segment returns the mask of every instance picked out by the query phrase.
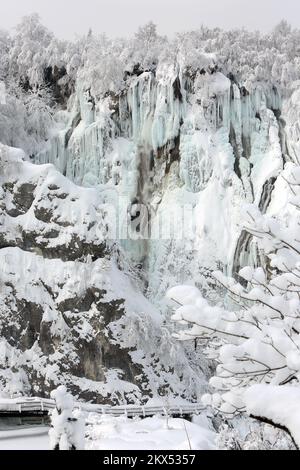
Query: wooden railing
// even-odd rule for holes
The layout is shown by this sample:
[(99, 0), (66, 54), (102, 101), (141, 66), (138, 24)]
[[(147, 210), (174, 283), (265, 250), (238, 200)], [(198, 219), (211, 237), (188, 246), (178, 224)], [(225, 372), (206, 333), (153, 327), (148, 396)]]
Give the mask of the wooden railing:
[[(84, 412), (90, 412), (109, 415), (117, 417), (125, 415), (130, 418), (136, 416), (145, 417), (157, 415), (180, 416), (188, 416), (200, 414), (205, 408), (202, 404), (198, 403), (185, 404), (181, 405), (152, 406), (144, 405), (146, 406), (124, 405), (117, 406), (103, 405), (95, 405), (76, 402), (75, 408), (79, 408)], [(4, 400), (0, 400), (0, 415), (27, 415), (46, 414), (54, 408), (55, 404), (53, 400), (40, 398), (19, 398), (21, 399)]]

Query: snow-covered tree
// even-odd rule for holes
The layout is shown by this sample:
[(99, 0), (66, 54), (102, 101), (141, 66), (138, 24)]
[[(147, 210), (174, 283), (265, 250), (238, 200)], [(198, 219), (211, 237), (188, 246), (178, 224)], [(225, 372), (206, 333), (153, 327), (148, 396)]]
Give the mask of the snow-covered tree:
[(26, 134), (25, 128), (26, 122), (26, 112), (24, 104), (14, 95), (6, 93), (5, 98), (5, 102), (0, 103), (0, 142), (7, 145), (15, 147), (22, 147), (27, 149), (31, 148), (31, 139)]
[[(213, 406), (225, 414), (233, 416), (246, 410), (251, 414), (287, 428), (291, 431), (295, 440), (300, 444), (300, 436), (294, 433), (293, 419), (300, 423), (299, 407), (300, 403), (300, 241), (299, 233), (300, 217), (300, 168), (289, 162), (276, 183), (276, 189), (281, 196), (277, 202), (279, 206), (276, 216), (262, 215), (256, 205), (248, 206), (246, 210), (247, 221), (244, 228), (255, 237), (259, 248), (266, 257), (266, 265), (256, 269), (249, 267), (243, 268), (239, 274), (241, 281), (237, 282), (219, 272), (215, 273), (215, 278), (227, 294), (227, 305), (210, 305), (195, 286), (180, 286), (172, 288), (167, 296), (178, 304), (173, 320), (180, 324), (192, 326), (181, 330), (176, 336), (181, 340), (189, 340), (195, 338), (208, 338), (206, 353), (217, 361), (216, 373), (210, 382), (215, 392), (203, 398), (205, 403)], [(293, 407), (293, 413), (289, 408), (289, 401)], [(285, 408), (281, 405), (285, 402)]]
[(51, 104), (51, 97), (50, 93), (48, 89), (44, 87), (40, 87), (38, 92), (28, 92), (24, 98), (24, 102), (26, 110), (27, 117), (25, 125), (25, 128), (29, 135), (34, 138), (36, 144), (46, 141), (49, 137), (49, 133), (53, 126)]
[(73, 410), (74, 406), (73, 397), (68, 393), (65, 386), (59, 386), (57, 389), (51, 392), (51, 398), (55, 400), (55, 407), (51, 414), (51, 428), (49, 432), (50, 442), (50, 446), (52, 450), (80, 450), (84, 449), (84, 422), (79, 412)]
[(9, 50), (11, 46), (11, 40), (9, 35), (6, 31), (0, 30), (0, 80), (2, 81), (6, 80), (8, 75), (9, 69)]
[(160, 54), (162, 53), (163, 49), (167, 46), (168, 40), (157, 33), (157, 26), (151, 21), (146, 24), (140, 27), (135, 35), (134, 41), (132, 41), (130, 45), (131, 51), (131, 58), (129, 58), (129, 62), (134, 66), (138, 65), (144, 70), (154, 70), (158, 63)]
[(245, 81), (252, 83), (257, 80), (272, 79), (277, 86), (282, 85), (283, 90), (289, 90), (293, 81), (297, 79), (299, 70), (297, 65), (300, 49), (300, 32), (284, 21), (277, 25), (271, 34), (264, 34), (242, 30), (223, 31), (218, 28), (210, 29), (203, 26), (198, 30), (179, 34), (171, 40), (158, 34), (156, 25), (152, 22), (140, 27), (133, 38), (109, 40), (105, 35), (97, 36), (90, 32), (74, 41), (60, 41), (45, 27), (41, 23), (37, 13), (23, 18), (17, 28), (16, 33), (10, 37), (5, 33), (0, 33), (0, 78), (7, 75), (26, 89), (37, 87), (43, 82), (45, 70), (49, 67), (65, 70), (69, 78), (75, 81), (78, 77), (86, 82), (96, 94), (104, 94), (108, 92), (119, 92), (124, 86), (124, 74), (140, 73), (146, 70), (152, 70), (179, 61), (182, 71), (186, 69), (194, 71), (212, 68), (216, 64), (223, 73), (232, 75), (241, 83)]
[(79, 81), (84, 84), (85, 89), (90, 89), (93, 96), (97, 97), (102, 96), (107, 92), (111, 92), (115, 93), (122, 89), (123, 85), (123, 78), (125, 66), (122, 59), (122, 54), (124, 47), (123, 42), (110, 40), (104, 35), (97, 36), (99, 37), (88, 36), (83, 56), (84, 58), (84, 67), (80, 68), (78, 75)]
[(43, 72), (48, 63), (48, 54), (47, 49), (52, 41), (53, 39), (53, 34), (45, 27), (41, 24), (39, 16), (37, 13), (24, 17), (22, 21), (17, 27), (17, 32), (13, 39), (12, 46), (10, 50), (10, 66), (12, 75), (19, 77), (24, 84), (28, 82), (28, 86), (34, 86), (41, 82), (43, 78)]

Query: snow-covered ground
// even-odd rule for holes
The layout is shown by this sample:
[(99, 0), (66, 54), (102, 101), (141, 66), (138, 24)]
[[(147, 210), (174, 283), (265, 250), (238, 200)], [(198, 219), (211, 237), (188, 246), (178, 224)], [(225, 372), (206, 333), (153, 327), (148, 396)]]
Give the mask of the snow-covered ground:
[(87, 426), (87, 437), (86, 448), (89, 450), (158, 450), (212, 450), (216, 448), (214, 442), (215, 434), (207, 428), (205, 424), (197, 424), (181, 419), (170, 418), (168, 420), (164, 417), (155, 417), (143, 419), (128, 419), (124, 417), (113, 418), (109, 416), (90, 415), (89, 420), (91, 424)]
[[(206, 422), (197, 417), (198, 424), (183, 420), (171, 418), (167, 420), (163, 417), (157, 417), (142, 419), (129, 419), (125, 417), (114, 418), (110, 416), (101, 416), (94, 414), (90, 414), (87, 420), (85, 448), (87, 450), (197, 450), (215, 450), (215, 433), (209, 430)], [(49, 427), (40, 427), (0, 430), (0, 450), (49, 450), (49, 440), (48, 433)]]

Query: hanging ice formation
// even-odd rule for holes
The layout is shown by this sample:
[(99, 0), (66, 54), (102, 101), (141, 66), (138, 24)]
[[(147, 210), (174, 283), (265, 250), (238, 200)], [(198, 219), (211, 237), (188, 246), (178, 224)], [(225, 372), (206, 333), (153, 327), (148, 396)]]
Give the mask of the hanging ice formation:
[[(237, 240), (237, 224), (239, 217), (238, 200), (255, 201), (266, 211), (272, 192), (273, 182), (283, 165), (283, 152), (288, 153), (283, 122), (281, 116), (282, 104), (278, 90), (272, 85), (257, 83), (250, 89), (236, 82), (233, 76), (227, 77), (214, 69), (203, 71), (192, 77), (176, 68), (147, 72), (129, 78), (126, 89), (118, 94), (108, 92), (105, 97), (96, 100), (84, 83), (78, 83), (76, 93), (69, 102), (69, 111), (59, 113), (57, 117), (61, 130), (55, 133), (45, 150), (35, 157), (35, 161), (41, 163), (52, 163), (65, 175), (80, 185), (89, 186), (106, 185), (116, 191), (116, 195), (126, 197), (129, 202), (149, 204), (155, 202), (157, 215), (163, 209), (165, 201), (171, 202), (189, 203), (193, 194), (193, 203), (197, 211), (197, 233), (207, 241), (205, 250), (199, 245), (198, 256), (204, 263), (208, 252), (218, 245), (214, 258), (233, 272), (256, 257), (251, 241), (244, 233)], [(159, 260), (151, 258), (153, 250), (157, 250), (157, 244), (150, 243), (138, 245), (134, 248), (127, 246), (128, 250), (139, 251), (134, 258), (157, 270)], [(211, 211), (227, 213), (225, 226), (217, 227)], [(204, 206), (209, 200), (209, 207)]]

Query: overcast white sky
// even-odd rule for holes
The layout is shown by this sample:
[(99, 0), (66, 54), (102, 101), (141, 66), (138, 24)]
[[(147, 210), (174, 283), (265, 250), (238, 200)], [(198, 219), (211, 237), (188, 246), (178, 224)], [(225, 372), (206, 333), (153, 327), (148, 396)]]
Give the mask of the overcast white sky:
[(284, 18), (296, 27), (300, 27), (300, 0), (294, 0), (0, 0), (0, 28), (10, 29), (16, 25), (22, 16), (35, 12), (39, 13), (44, 24), (62, 38), (71, 38), (77, 33), (85, 33), (91, 27), (94, 32), (105, 32), (111, 36), (130, 35), (137, 30), (138, 26), (151, 20), (157, 23), (160, 34), (171, 34), (175, 32), (198, 28), (202, 23), (211, 26), (219, 26), (226, 29), (243, 26), (250, 29), (270, 30), (274, 25)]

